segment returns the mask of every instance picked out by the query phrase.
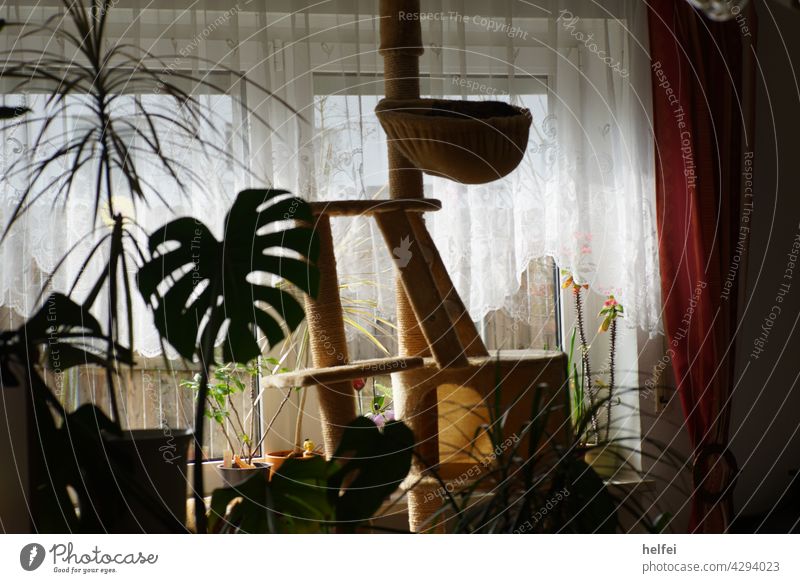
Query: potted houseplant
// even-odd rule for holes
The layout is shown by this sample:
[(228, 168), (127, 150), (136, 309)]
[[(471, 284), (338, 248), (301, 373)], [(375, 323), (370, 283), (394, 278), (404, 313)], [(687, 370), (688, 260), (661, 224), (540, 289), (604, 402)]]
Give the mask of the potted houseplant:
[(607, 365), (607, 373), (608, 383), (602, 382), (599, 378), (595, 382), (597, 386), (606, 390), (605, 405), (605, 425), (604, 436), (600, 443), (603, 447), (598, 447), (586, 453), (586, 461), (591, 464), (599, 474), (605, 477), (612, 477), (626, 466), (625, 457), (620, 455), (615, 445), (611, 440), (612, 406), (620, 400), (616, 394), (616, 375), (617, 319), (623, 317), (624, 308), (613, 295), (609, 295), (605, 301), (598, 315), (602, 319), (597, 333), (610, 333)]
[[(213, 373), (213, 381), (209, 382), (206, 401), (205, 417), (217, 424), (228, 445), (224, 453), (223, 462), (217, 466), (226, 484), (236, 486), (254, 474), (268, 472), (270, 465), (255, 459), (260, 444), (253, 442), (257, 424), (255, 411), (240, 411), (235, 399), (249, 388), (242, 379), (243, 375), (255, 381), (259, 374), (258, 362), (251, 362), (244, 365), (228, 363), (216, 368)], [(199, 392), (201, 378), (199, 374), (192, 379), (181, 382), (181, 387), (191, 390), (196, 397)], [(264, 435), (270, 430), (268, 426)]]
[(596, 446), (599, 438), (599, 427), (597, 415), (597, 398), (594, 381), (592, 377), (588, 343), (585, 326), (583, 294), (588, 288), (587, 284), (578, 283), (569, 272), (562, 270), (562, 289), (570, 289), (573, 296), (576, 321), (571, 334), (567, 363), (567, 374), (570, 390), (571, 422), (577, 438), (573, 452), (582, 459), (585, 453)]
[(90, 363), (109, 369), (116, 374), (119, 365), (133, 363), (130, 349), (114, 344), (114, 361), (106, 359), (108, 335), (87, 308), (62, 294), (54, 293), (47, 298), (42, 307), (17, 329), (0, 333), (0, 390), (23, 390), (28, 399), (26, 407), (35, 417), (36, 435), (15, 436), (28, 442), (22, 451), (29, 451), (25, 460), (17, 460), (27, 468), (28, 485), (21, 485), (30, 513), (30, 526), (37, 532), (184, 532), (186, 452), (189, 434), (176, 430), (156, 430), (159, 435), (131, 436), (94, 404), (85, 404), (74, 411), (67, 411), (45, 379), (60, 375), (73, 366)]
[(329, 461), (321, 456), (313, 456), (306, 461), (296, 458), (285, 460), (280, 471), (267, 481), (262, 475), (254, 476), (237, 488), (225, 488), (214, 491), (212, 497), (207, 531), (218, 533), (299, 533), (354, 532), (370, 520), (406, 477), (410, 468), (414, 446), (414, 436), (410, 429), (400, 421), (390, 421), (380, 428), (372, 421), (364, 417), (359, 417), (345, 427), (338, 447)]
[[(434, 466), (425, 475), (439, 485), (425, 497), (440, 506), (425, 525), (426, 529), (444, 530), (450, 534), (471, 533), (492, 534), (611, 533), (623, 531), (629, 518), (640, 527), (651, 533), (665, 532), (671, 519), (670, 513), (660, 513), (657, 505), (645, 505), (626, 493), (622, 494), (609, 487), (598, 470), (582, 458), (572, 455), (591, 423), (589, 413), (581, 418), (575, 432), (554, 434), (548, 428), (554, 419), (560, 425), (564, 411), (561, 403), (543, 398), (548, 387), (538, 385), (529, 416), (513, 433), (520, 438), (515, 443), (506, 438), (512, 432), (507, 426), (508, 410), (499, 405), (500, 398), (489, 408), (490, 420), (485, 429), (494, 454), (490, 460), (475, 459), (475, 479), (472, 468), (456, 480), (446, 481)], [(645, 437), (639, 447), (618, 443), (618, 455), (643, 455), (642, 445), (649, 442), (668, 455), (667, 459), (678, 472), (685, 462), (662, 444)], [(496, 391), (502, 391), (501, 381), (498, 377)], [(605, 397), (598, 400), (597, 406), (604, 406)], [(638, 480), (645, 478), (637, 473)]]
[[(152, 310), (157, 331), (184, 359), (196, 361), (200, 365), (195, 414), (194, 482), (195, 524), (199, 533), (207, 530), (203, 497), (202, 446), (212, 371), (225, 363), (247, 364), (262, 354), (261, 340), (274, 347), (303, 322), (305, 313), (301, 303), (285, 287), (291, 284), (298, 292), (316, 296), (319, 284), (319, 272), (316, 265), (320, 244), (313, 228), (313, 217), (309, 204), (283, 190), (249, 189), (239, 193), (224, 220), (223, 240), (218, 240), (206, 225), (190, 217), (179, 218), (154, 231), (149, 238), (150, 257), (136, 274), (139, 291)], [(284, 286), (268, 285), (270, 275), (283, 280)], [(219, 338), (222, 342), (221, 350), (214, 349)]]
[[(607, 370), (603, 376), (607, 377), (607, 382), (600, 376), (593, 378), (589, 358), (590, 345), (587, 340), (583, 296), (589, 285), (578, 283), (569, 272), (562, 270), (562, 289), (571, 289), (574, 300), (576, 323), (571, 335), (567, 361), (570, 390), (571, 421), (577, 440), (573, 447), (573, 453), (591, 465), (602, 476), (608, 478), (617, 473), (624, 464), (625, 456), (621, 456), (611, 438), (612, 406), (617, 402), (616, 381), (617, 319), (623, 317), (624, 308), (612, 294), (607, 297), (598, 315), (602, 319), (597, 334), (610, 333)], [(604, 412), (604, 428), (600, 426), (601, 412)], [(604, 390), (605, 398), (600, 399), (599, 393)]]

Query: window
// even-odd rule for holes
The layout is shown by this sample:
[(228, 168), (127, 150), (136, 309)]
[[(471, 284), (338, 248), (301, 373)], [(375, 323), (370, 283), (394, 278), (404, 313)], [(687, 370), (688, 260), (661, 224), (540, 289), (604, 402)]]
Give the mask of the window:
[[(427, 219), (453, 279), (490, 348), (553, 348), (559, 344), (558, 296), (552, 257), (596, 282), (597, 291), (620, 287), (632, 296), (625, 303), (630, 324), (655, 329), (659, 308), (652, 211), (636, 194), (651, 187), (638, 171), (653, 161), (650, 135), (632, 121), (640, 118), (630, 80), (613, 74), (552, 14), (527, 3), (466, 3), (458, 7), (467, 15), (485, 15), (485, 21), (449, 17), (421, 22), (426, 48), (420, 63), (423, 95), (512, 100), (532, 110), (534, 119), (524, 165), (503, 181), (470, 188), (425, 176), (426, 195), (443, 200), (444, 208)], [(121, 42), (143, 47), (158, 55), (183, 55), (175, 61), (183, 68), (211, 62), (245, 73), (260, 86), (240, 87), (228, 73), (208, 72), (232, 91), (199, 96), (226, 122), (219, 141), (235, 149), (237, 161), (252, 168), (257, 184), (273, 184), (308, 198), (381, 197), (386, 180), (386, 144), (372, 111), (383, 90), (376, 0), (354, 2), (346, 14), (330, 3), (273, 2), (181, 7), (162, 1), (114, 7), (112, 25)], [(4, 277), (0, 278), (0, 306), (18, 314), (29, 314), (38, 289), (61, 255), (87, 229), (90, 206), (74, 205), (54, 214), (49, 207), (31, 218), (32, 227), (18, 241), (0, 246)], [(345, 299), (364, 315), (370, 333), (389, 353), (397, 350), (388, 324), (394, 317), (393, 268), (368, 221), (353, 220), (348, 227), (335, 223), (337, 244), (349, 245), (347, 254), (339, 254)], [(248, 183), (231, 168), (197, 164), (203, 186), (173, 206), (174, 215), (192, 215), (219, 229), (233, 195)], [(192, 372), (176, 366), (174, 378), (146, 382), (160, 398), (145, 402), (144, 389), (133, 397), (129, 414), (146, 425), (156, 422), (165, 411), (168, 421), (189, 425), (178, 379)], [(623, 22), (610, 19), (610, 5), (601, 8), (581, 6), (579, 25), (626, 63), (637, 47), (627, 45)], [(37, 23), (53, 15), (61, 8), (22, 0), (11, 3), (8, 16)], [(136, 333), (137, 351), (153, 358), (160, 350), (155, 334), (144, 325), (151, 316), (140, 306), (142, 322)], [(350, 327), (353, 358), (374, 356), (381, 351), (372, 339)], [(150, 231), (164, 223), (164, 208), (139, 208)], [(26, 150), (25, 139), (3, 142), (5, 160)], [(25, 51), (51, 46), (49, 33), (25, 39)], [(233, 93), (247, 101), (265, 125), (233, 106)], [(130, 88), (128, 97), (159, 101), (154, 88)], [(272, 429), (277, 436), (291, 436), (291, 412)], [(488, 26), (511, 21), (523, 34), (512, 37)], [(156, 360), (142, 360), (140, 373), (154, 377), (161, 364)], [(598, 244), (589, 250), (577, 234), (594, 233)], [(219, 437), (210, 431), (209, 452), (219, 456)], [(69, 290), (72, 282), (67, 277), (53, 282), (54, 289)], [(264, 87), (295, 109), (294, 113), (264, 93)], [(63, 270), (74, 274), (83, 252), (75, 252), (76, 261)], [(84, 398), (95, 388), (85, 388), (83, 393), (64, 395), (68, 399)], [(138, 403), (153, 403), (153, 408), (138, 413)], [(305, 428), (319, 423), (309, 412)], [(275, 411), (267, 395), (264, 410)], [(14, 197), (5, 184), (4, 201)], [(185, 156), (178, 143), (172, 151)]]
[[(6, 305), (2, 310), (4, 325), (13, 326), (19, 314), (33, 309), (40, 290), (69, 290), (97, 238), (84, 239), (91, 230), (94, 207), (93, 177), (85, 168), (76, 174), (68, 198), (59, 200), (65, 207), (53, 214), (50, 199), (32, 205), (3, 247), (4, 273), (16, 274), (0, 283)], [(150, 197), (151, 206), (140, 205), (134, 210), (126, 196), (114, 196), (118, 209), (136, 219), (142, 227), (139, 245), (146, 248), (146, 232), (164, 223), (171, 214), (199, 216), (217, 230), (243, 178), (241, 169), (223, 156), (215, 156), (213, 164), (203, 163), (209, 158), (198, 151), (192, 140), (162, 139), (160, 151), (185, 165), (188, 172), (180, 178), (189, 186), (182, 194), (165, 170), (152, 162), (133, 123), (122, 135), (138, 170), (158, 189), (157, 197)], [(161, 346), (152, 324), (152, 315), (134, 292), (136, 365), (133, 371), (122, 370), (118, 383), (118, 404), (125, 429), (161, 427), (186, 428), (194, 425), (193, 392), (180, 384), (192, 378), (196, 371), (191, 364), (158, 356)], [(14, 163), (32, 164), (47, 158), (66, 141), (84, 132), (90, 112), (85, 96), (67, 95), (54, 123), (48, 126), (38, 121), (12, 124), (4, 128), (0, 164), (4, 173), (0, 189), (4, 201), (17, 200), (28, 184), (24, 165), (16, 173)], [(212, 123), (199, 124), (200, 135), (236, 153), (246, 154), (248, 143), (245, 121), (246, 93), (234, 100), (229, 93), (211, 91), (209, 87), (195, 90), (194, 96), (213, 116)], [(50, 372), (48, 381), (70, 411), (89, 401), (110, 412), (105, 371), (92, 366), (72, 368), (61, 375)], [(115, 114), (133, 121), (136, 103), (161, 116), (181, 116), (155, 85), (125, 90), (115, 103)], [(242, 373), (241, 379), (248, 387), (237, 396), (238, 411), (254, 429), (256, 442), (261, 435), (261, 413), (255, 398), (258, 392), (257, 378)], [(27, 107), (39, 117), (49, 108), (44, 87), (40, 93), (5, 93), (3, 105)], [(206, 427), (204, 449), (210, 458), (221, 458), (227, 445), (222, 429), (209, 420)], [(75, 287), (74, 298), (84, 298), (103, 267), (103, 253), (97, 255)], [(217, 87), (238, 91), (235, 76), (227, 72), (208, 71), (201, 74)], [(43, 178), (43, 183), (58, 179), (56, 187), (64, 181), (57, 176), (67, 168), (56, 164)], [(99, 234), (104, 234), (110, 222), (106, 205), (100, 209)], [(68, 260), (53, 273), (65, 251), (71, 249)], [(20, 247), (26, 250), (23, 254), (9, 252)]]
[[(382, 75), (374, 74), (337, 74), (317, 73), (313, 78), (314, 102), (315, 170), (320, 175), (318, 197), (323, 200), (385, 197), (388, 161), (385, 135), (373, 112), (383, 93)], [(533, 258), (521, 277), (521, 285), (515, 297), (516, 310), (500, 309), (477, 315), (479, 328), (490, 350), (502, 348), (537, 348), (554, 349), (561, 343), (557, 314), (557, 279), (552, 258)], [(548, 171), (548, 136), (542, 130), (542, 123), (548, 116), (547, 79), (542, 77), (522, 77), (518, 78), (450, 75), (434, 79), (424, 75), (421, 80), (421, 93), (428, 96), (435, 88), (446, 99), (462, 99), (462, 90), (466, 98), (475, 100), (508, 98), (509, 86), (515, 103), (531, 110), (534, 120), (538, 120), (530, 134), (528, 152), (522, 165), (510, 180), (540, 184)], [(340, 226), (337, 239), (343, 241), (337, 255), (340, 263), (344, 254), (368, 257), (372, 253), (382, 256), (384, 252), (380, 244), (365, 249), (364, 242), (369, 236), (370, 223), (351, 222)], [(463, 196), (492, 200), (491, 204), (501, 206), (507, 182), (503, 180), (483, 186), (467, 187)], [(442, 181), (424, 174), (425, 196), (436, 198), (446, 197), (448, 186)], [(437, 223), (439, 213), (434, 213), (427, 219), (440, 248), (447, 243), (446, 232), (451, 226)], [(376, 356), (368, 343), (356, 342), (364, 351), (356, 357)], [(379, 273), (357, 270), (356, 279), (379, 278)], [(458, 287), (468, 279), (458, 274), (451, 266), (451, 274)], [(390, 266), (388, 259), (367, 261), (369, 266)], [(452, 197), (444, 202), (446, 206), (463, 204), (463, 198)], [(385, 344), (391, 345), (393, 338), (381, 336), (383, 330), (373, 330)], [(393, 321), (394, 313), (381, 311), (379, 316)], [(346, 298), (353, 290), (344, 289), (342, 295)], [(386, 299), (380, 294), (372, 294), (371, 298)]]

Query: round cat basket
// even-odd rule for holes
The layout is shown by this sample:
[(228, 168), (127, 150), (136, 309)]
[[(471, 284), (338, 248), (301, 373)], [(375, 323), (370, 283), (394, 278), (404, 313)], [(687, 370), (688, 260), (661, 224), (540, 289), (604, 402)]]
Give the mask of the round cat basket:
[(426, 99), (400, 100), (382, 99), (376, 107), (376, 114), (391, 144), (418, 168), (426, 173), (466, 184), (481, 184), (494, 181), (507, 175), (518, 166), (524, 155), (532, 118), (529, 110), (496, 101), (475, 102), (471, 101)]

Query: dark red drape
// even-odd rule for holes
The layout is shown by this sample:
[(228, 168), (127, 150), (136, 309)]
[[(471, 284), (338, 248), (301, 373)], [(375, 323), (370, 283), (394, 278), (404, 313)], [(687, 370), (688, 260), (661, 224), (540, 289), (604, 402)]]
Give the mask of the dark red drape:
[(670, 357), (694, 453), (694, 485), (691, 527), (692, 532), (724, 532), (732, 513), (731, 496), (736, 467), (727, 445), (734, 361), (734, 341), (738, 304), (745, 287), (746, 246), (749, 239), (749, 219), (752, 208), (752, 189), (745, 172), (753, 163), (753, 138), (752, 131), (755, 13), (752, 4), (735, 19), (724, 23), (711, 22), (683, 0), (650, 0), (649, 21), (656, 152), (657, 201), (664, 318)]

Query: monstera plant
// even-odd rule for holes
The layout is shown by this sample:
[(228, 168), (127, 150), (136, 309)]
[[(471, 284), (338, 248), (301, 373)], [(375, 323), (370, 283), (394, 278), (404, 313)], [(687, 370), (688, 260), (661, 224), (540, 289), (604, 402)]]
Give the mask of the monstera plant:
[(156, 326), (163, 338), (184, 358), (198, 360), (202, 367), (195, 420), (195, 460), (194, 485), (197, 529), (202, 532), (205, 524), (205, 515), (202, 510), (203, 475), (199, 465), (202, 461), (203, 424), (210, 368), (216, 363), (215, 344), (222, 342), (222, 362), (247, 363), (261, 354), (259, 331), (270, 346), (274, 345), (299, 326), (304, 318), (303, 307), (282, 283), (280, 287), (267, 283), (268, 278), (278, 279), (313, 297), (317, 293), (319, 274), (315, 264), (320, 245), (312, 227), (312, 214), (308, 203), (282, 190), (267, 189), (241, 191), (225, 218), (223, 238), (218, 241), (207, 226), (192, 218), (179, 218), (154, 231), (149, 238), (150, 259), (138, 272), (138, 288), (153, 310)]

